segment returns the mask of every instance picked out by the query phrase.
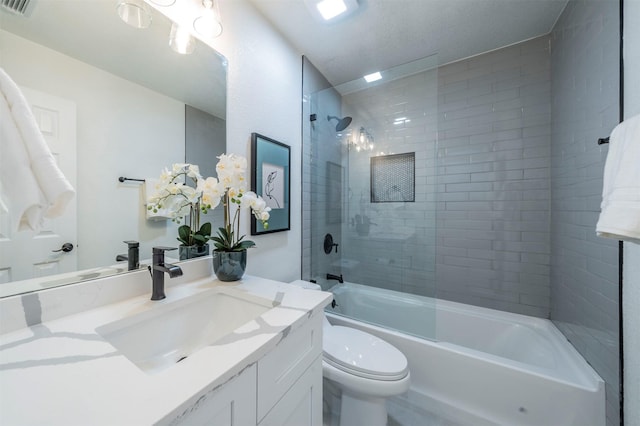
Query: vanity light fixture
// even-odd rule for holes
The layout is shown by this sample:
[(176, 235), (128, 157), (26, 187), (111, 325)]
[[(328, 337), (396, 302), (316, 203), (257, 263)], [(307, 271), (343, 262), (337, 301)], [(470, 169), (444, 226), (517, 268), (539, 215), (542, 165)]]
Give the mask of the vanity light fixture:
[(381, 73), (380, 72), (376, 72), (364, 76), (365, 81), (368, 83), (374, 82), (379, 80), (382, 79)]
[(172, 6), (175, 2), (177, 0), (149, 0), (150, 2), (159, 6), (165, 7)]
[(359, 8), (358, 0), (305, 0), (306, 5), (314, 17), (323, 22), (334, 22), (348, 16)]
[(202, 3), (204, 10), (202, 14), (194, 20), (193, 25), (195, 31), (202, 36), (210, 39), (218, 37), (222, 32), (223, 28), (221, 22), (218, 5), (216, 0), (203, 0)]
[(352, 139), (349, 144), (349, 148), (354, 148), (357, 152), (366, 151), (373, 151), (374, 147), (374, 138), (364, 127), (360, 127), (358, 135), (353, 135)]
[(169, 44), (172, 49), (176, 52), (180, 54), (190, 54), (194, 51), (195, 47), (195, 41), (193, 37), (188, 30), (182, 27), (175, 23), (173, 23), (171, 29)]
[(123, 0), (118, 2), (116, 7), (119, 17), (127, 24), (135, 28), (142, 29), (147, 28), (151, 25), (152, 19), (150, 7), (144, 0)]

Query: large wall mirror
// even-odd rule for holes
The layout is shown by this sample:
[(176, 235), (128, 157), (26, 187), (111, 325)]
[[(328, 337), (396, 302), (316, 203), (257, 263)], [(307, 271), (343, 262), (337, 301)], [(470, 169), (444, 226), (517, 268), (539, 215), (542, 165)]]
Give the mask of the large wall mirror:
[[(76, 190), (75, 203), (62, 217), (47, 221), (39, 232), (17, 231), (11, 227), (11, 212), (0, 212), (0, 297), (43, 289), (127, 271), (127, 262), (116, 262), (117, 255), (127, 253), (126, 240), (140, 241), (140, 260), (151, 258), (151, 247), (158, 245), (177, 247), (177, 225), (169, 220), (151, 220), (146, 217), (145, 200), (147, 184), (137, 181), (119, 182), (118, 177), (141, 179), (158, 177), (163, 168), (184, 161), (198, 164), (206, 177), (214, 173), (217, 156), (224, 152), (226, 143), (226, 60), (199, 40), (193, 54), (181, 55), (170, 49), (171, 21), (150, 7), (152, 22), (148, 28), (138, 29), (123, 23), (116, 10), (117, 0), (39, 0), (32, 3), (24, 17), (0, 8), (0, 66), (23, 91), (45, 136), (62, 143), (55, 150), (56, 159)], [(69, 252), (57, 251), (67, 241), (75, 247)]]

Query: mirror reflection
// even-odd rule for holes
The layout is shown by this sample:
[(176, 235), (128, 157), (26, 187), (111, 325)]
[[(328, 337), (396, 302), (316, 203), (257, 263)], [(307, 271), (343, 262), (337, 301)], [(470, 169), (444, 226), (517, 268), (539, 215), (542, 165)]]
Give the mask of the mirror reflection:
[[(0, 212), (0, 297), (127, 271), (127, 241), (139, 241), (141, 263), (151, 257), (151, 247), (158, 245), (177, 247), (177, 225), (168, 220), (148, 219), (145, 204), (147, 184), (140, 181), (158, 177), (163, 168), (177, 162), (192, 162), (199, 165), (203, 174), (211, 176), (218, 155), (225, 151), (226, 129), (226, 60), (198, 39), (193, 54), (181, 55), (169, 48), (171, 21), (150, 7), (151, 24), (142, 30), (129, 25), (119, 18), (114, 0), (50, 0), (33, 2), (24, 15), (8, 12), (0, 7), (0, 65), (24, 93), (59, 166), (76, 191), (75, 197), (60, 218), (47, 220), (39, 231), (17, 231), (11, 227), (11, 212)], [(120, 182), (119, 177), (137, 179)]]

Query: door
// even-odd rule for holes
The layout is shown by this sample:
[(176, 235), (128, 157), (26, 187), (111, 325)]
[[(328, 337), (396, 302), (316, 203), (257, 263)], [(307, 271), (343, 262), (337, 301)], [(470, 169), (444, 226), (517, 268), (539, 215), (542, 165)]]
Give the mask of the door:
[[(10, 212), (4, 214), (0, 208), (0, 284), (77, 270), (77, 252), (76, 248), (77, 234), (76, 223), (77, 197), (74, 197), (60, 217), (45, 220), (43, 227), (38, 231), (22, 231), (18, 232), (10, 227)], [(73, 187), (77, 189), (76, 180), (76, 107), (74, 102), (21, 86), (21, 88), (31, 107), (37, 123), (62, 171)], [(70, 243), (75, 247), (70, 251), (60, 250), (65, 243)]]

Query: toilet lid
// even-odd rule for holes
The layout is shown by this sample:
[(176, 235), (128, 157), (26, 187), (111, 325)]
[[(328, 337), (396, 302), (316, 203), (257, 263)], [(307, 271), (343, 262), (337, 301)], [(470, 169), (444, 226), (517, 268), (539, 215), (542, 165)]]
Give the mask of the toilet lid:
[(323, 328), (323, 349), (325, 361), (337, 368), (358, 376), (380, 380), (400, 380), (408, 374), (408, 363), (406, 357), (398, 349), (376, 336), (351, 328), (339, 326)]

